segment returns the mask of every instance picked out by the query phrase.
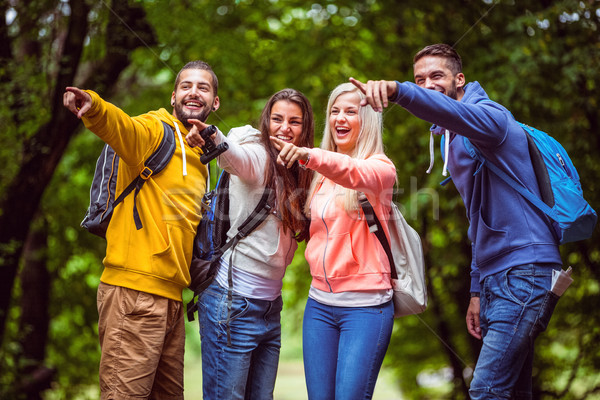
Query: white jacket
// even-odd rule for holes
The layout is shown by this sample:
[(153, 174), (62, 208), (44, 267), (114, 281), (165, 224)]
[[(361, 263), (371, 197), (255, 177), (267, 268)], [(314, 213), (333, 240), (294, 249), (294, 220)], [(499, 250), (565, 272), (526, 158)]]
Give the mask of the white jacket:
[[(231, 174), (229, 186), (229, 195), (230, 199), (229, 212), (231, 227), (227, 234), (230, 239), (237, 233), (237, 227), (247, 218), (257, 205), (263, 193), (265, 186), (265, 174), (268, 157), (266, 150), (260, 140), (260, 132), (249, 125), (231, 129), (226, 137), (218, 130), (215, 143), (227, 142), (229, 146), (228, 150), (221, 154), (217, 160), (218, 166)], [(282, 279), (286, 268), (291, 262), (298, 245), (289, 229), (285, 232), (280, 218), (273, 213), (247, 237), (242, 238), (234, 249), (232, 263), (236, 268), (267, 279), (276, 280)], [(231, 250), (227, 250), (222, 258), (229, 262)]]

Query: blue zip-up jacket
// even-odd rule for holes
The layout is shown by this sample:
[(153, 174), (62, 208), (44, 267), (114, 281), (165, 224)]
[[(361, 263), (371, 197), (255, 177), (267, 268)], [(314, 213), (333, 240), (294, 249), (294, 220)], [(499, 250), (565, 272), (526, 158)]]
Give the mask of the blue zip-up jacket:
[(502, 169), (517, 181), (539, 196), (539, 191), (529, 154), (525, 132), (505, 107), (490, 100), (478, 81), (466, 84), (464, 97), (458, 101), (436, 91), (422, 88), (411, 82), (397, 83), (397, 97), (392, 100), (417, 117), (434, 124), (431, 129), (434, 134), (444, 134), (448, 129), (450, 142), (447, 152), (448, 166), (452, 179), (464, 202), (470, 223), (468, 235), (472, 243), (471, 292), (480, 292), (480, 283), (485, 277), (515, 266), (532, 263), (543, 264), (562, 264), (557, 239), (546, 216), (507, 184), (469, 155), (462, 136), (467, 137), (474, 146), (478, 148), (484, 157)]

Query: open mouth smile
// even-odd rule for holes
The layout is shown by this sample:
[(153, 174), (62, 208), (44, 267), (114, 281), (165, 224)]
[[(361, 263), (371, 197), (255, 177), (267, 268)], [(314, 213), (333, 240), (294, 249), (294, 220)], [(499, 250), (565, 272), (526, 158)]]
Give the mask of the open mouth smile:
[(206, 104), (204, 102), (197, 100), (187, 100), (189, 101), (185, 101), (183, 104), (186, 108), (195, 109), (199, 109), (203, 108)]
[(279, 134), (281, 135), (276, 135), (277, 138), (286, 142), (292, 142), (293, 138), (291, 136), (283, 135)]
[(352, 129), (345, 127), (339, 126), (335, 128), (338, 137), (343, 137), (347, 135), (350, 131)]

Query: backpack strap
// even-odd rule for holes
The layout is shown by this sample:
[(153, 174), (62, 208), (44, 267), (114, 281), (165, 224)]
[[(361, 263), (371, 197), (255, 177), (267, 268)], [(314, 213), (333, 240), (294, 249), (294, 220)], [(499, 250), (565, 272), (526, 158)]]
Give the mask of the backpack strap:
[(380, 242), (388, 258), (391, 270), (391, 275), (392, 279), (398, 279), (397, 273), (390, 245), (382, 226), (372, 206), (364, 193), (359, 193), (358, 200), (361, 207), (365, 215), (365, 218), (369, 227), (370, 232), (374, 233)]
[[(272, 211), (275, 194), (275, 190), (267, 184), (259, 201), (249, 216), (239, 225), (238, 230), (235, 236), (228, 240), (217, 249), (215, 249), (214, 257), (211, 263), (218, 263), (220, 258), (228, 249), (232, 249), (229, 257), (228, 276), (227, 313), (226, 325), (227, 329), (227, 340), (228, 346), (231, 346), (231, 338), (229, 322), (231, 318), (231, 310), (233, 298), (233, 284), (232, 265), (233, 250), (240, 240), (247, 236), (259, 226), (268, 216)], [(195, 300), (195, 294), (193, 299), (188, 303), (187, 308), (188, 320), (193, 322), (193, 313), (198, 309), (198, 304)], [(198, 293), (205, 289), (212, 281), (211, 280), (201, 287)], [(228, 179), (228, 176), (222, 176), (228, 172), (224, 172), (219, 179)]]
[(490, 161), (486, 159), (476, 147), (472, 145), (468, 138), (463, 137), (465, 146), (472, 158), (481, 162), (480, 166), (475, 173), (476, 175), (484, 165), (502, 180), (529, 201), (533, 205), (549, 217), (555, 221), (558, 221), (558, 217), (555, 211), (524, 186), (511, 177)]
[(152, 176), (162, 171), (170, 161), (174, 153), (176, 145), (174, 135), (173, 128), (162, 120), (164, 133), (158, 148), (148, 157), (144, 163), (144, 168), (136, 178), (122, 191), (109, 208), (105, 214), (110, 215), (115, 207), (124, 200), (125, 197), (135, 189), (134, 196), (133, 216), (137, 230), (143, 228), (137, 207), (137, 195), (147, 180)]
[(137, 208), (137, 196), (144, 183), (152, 176), (162, 171), (170, 161), (174, 153), (176, 146), (173, 130), (170, 125), (162, 121), (163, 127), (163, 137), (159, 146), (152, 155), (150, 155), (144, 164), (144, 168), (136, 179), (138, 182), (135, 189), (134, 196), (134, 205), (133, 214), (137, 230), (142, 229), (142, 225)]
[[(214, 276), (209, 279), (206, 279), (202, 284), (195, 288), (194, 293), (192, 297), (186, 306), (186, 310), (188, 321), (190, 322), (195, 321), (194, 314), (198, 309), (198, 303), (195, 298), (206, 289), (214, 281)], [(219, 262), (220, 257), (217, 257), (210, 261), (210, 269), (216, 271), (217, 265)]]
[(243, 238), (247, 236), (263, 222), (272, 211), (272, 207), (269, 203), (269, 199), (274, 191), (267, 187), (266, 187), (258, 203), (252, 212), (238, 228), (236, 235), (225, 243), (219, 248), (219, 253), (222, 254), (228, 249), (233, 247)]
[(238, 231), (234, 237), (226, 242), (220, 249), (220, 254), (224, 254), (227, 249), (231, 248), (232, 250), (229, 257), (228, 274), (227, 314), (226, 324), (227, 328), (227, 345), (231, 346), (230, 324), (233, 290), (232, 260), (233, 256), (233, 249), (241, 239), (247, 236), (263, 222), (271, 212), (272, 207), (269, 203), (269, 199), (274, 198), (275, 191), (270, 186), (266, 186), (258, 203), (252, 212), (238, 228)]
[[(213, 257), (217, 258), (223, 253), (218, 250), (227, 242), (227, 233), (230, 229), (229, 210), (230, 201), (229, 196), (229, 190), (230, 174), (224, 170), (220, 174), (215, 189), (215, 194), (216, 198), (211, 200), (211, 206), (215, 215), (213, 217), (214, 222), (212, 236)], [(213, 203), (216, 199), (217, 202), (213, 208)]]

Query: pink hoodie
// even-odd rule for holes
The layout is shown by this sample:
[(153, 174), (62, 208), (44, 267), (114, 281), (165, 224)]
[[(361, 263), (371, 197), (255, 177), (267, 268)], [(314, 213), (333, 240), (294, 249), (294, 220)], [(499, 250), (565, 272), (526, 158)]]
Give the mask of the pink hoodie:
[(313, 287), (324, 291), (337, 293), (347, 291), (391, 289), (390, 266), (386, 255), (376, 236), (369, 231), (362, 209), (347, 211), (343, 208), (344, 199), (343, 192), (335, 189), (338, 185), (347, 188), (351, 188), (364, 193), (381, 221), (387, 237), (389, 234), (386, 221), (389, 214), (396, 174), (395, 165), (383, 154), (376, 154), (364, 160), (355, 159), (343, 154), (315, 148), (310, 150), (310, 159), (305, 166), (322, 174), (323, 178), (310, 201), (311, 222), (310, 231), (310, 239), (306, 247), (305, 256), (310, 266)]

